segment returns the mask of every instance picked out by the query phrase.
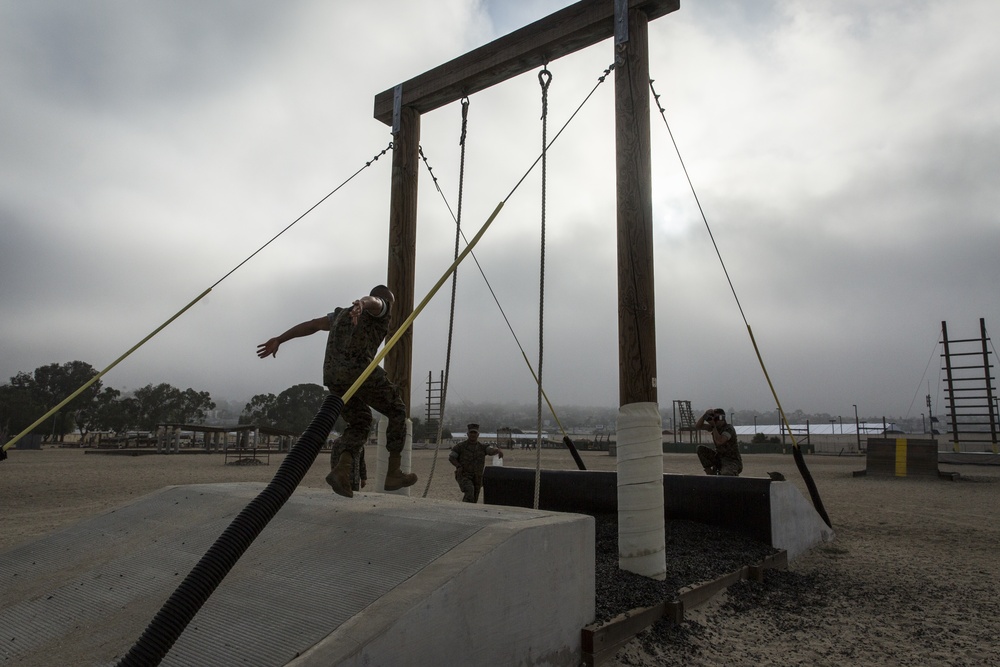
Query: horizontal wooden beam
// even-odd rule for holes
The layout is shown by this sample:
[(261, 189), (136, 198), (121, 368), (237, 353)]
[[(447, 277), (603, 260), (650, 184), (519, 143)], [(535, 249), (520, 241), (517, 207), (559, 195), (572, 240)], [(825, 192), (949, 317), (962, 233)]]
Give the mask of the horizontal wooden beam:
[[(574, 4), (402, 83), (402, 105), (423, 114), (602, 41), (614, 35), (615, 0), (582, 0)], [(649, 21), (679, 9), (679, 0), (628, 0), (629, 7), (644, 12)], [(393, 123), (394, 87), (376, 95), (374, 103), (374, 118), (388, 125)]]

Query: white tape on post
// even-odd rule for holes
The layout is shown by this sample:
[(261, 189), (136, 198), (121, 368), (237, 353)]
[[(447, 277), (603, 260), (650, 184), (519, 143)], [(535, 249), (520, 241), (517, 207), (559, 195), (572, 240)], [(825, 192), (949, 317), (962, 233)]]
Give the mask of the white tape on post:
[(665, 525), (663, 491), (662, 427), (657, 403), (644, 402), (621, 406), (617, 422), (617, 480), (619, 535), (619, 565), (622, 569), (658, 580), (664, 580), (666, 575), (665, 556)]

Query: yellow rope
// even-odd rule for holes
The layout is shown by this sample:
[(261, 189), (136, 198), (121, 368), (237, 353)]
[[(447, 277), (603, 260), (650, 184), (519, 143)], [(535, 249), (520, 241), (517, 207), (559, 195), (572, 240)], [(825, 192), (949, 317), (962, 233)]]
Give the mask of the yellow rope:
[(370, 166), (389, 150), (393, 147), (391, 141), (388, 146), (370, 160), (363, 166), (291, 223), (266, 243), (209, 287), (200, 295), (179, 311), (120, 357), (40, 418), (34, 423), (0, 448), (5, 451), (92, 385), (105, 374), (203, 298), (215, 287), (226, 279), (321, 204), (343, 187), (362, 171)]
[(459, 255), (421, 301), (398, 328), (394, 335), (390, 338), (382, 349), (362, 373), (341, 397), (342, 401), (346, 404), (357, 391), (409, 327), (418, 315), (479, 241), (499, 213), (505, 202), (501, 201), (471, 241)]
[(41, 417), (35, 422), (20, 433), (1, 448), (5, 451), (26, 435), (28, 434), (46, 420), (96, 382), (119, 363), (144, 344), (212, 291), (212, 288), (208, 288), (200, 295), (189, 303), (121, 356)]
[[(492, 223), (504, 205), (502, 200), (468, 245), (458, 256), (428, 293), (401, 325), (365, 370), (341, 397), (344, 403), (352, 397), (409, 327), (417, 316), (478, 242)], [(128, 356), (211, 292), (209, 288), (149, 334), (120, 357), (23, 431), (3, 446), (5, 451), (79, 395)]]
[(748, 333), (756, 355), (775, 402), (782, 420), (792, 442), (793, 448), (798, 448), (799, 446), (792, 431), (775, 389), (772, 383), (755, 340), (751, 327), (747, 324)]
[[(472, 257), (504, 320), (536, 384), (540, 382), (532, 364), (518, 338), (484, 271), (473, 252)], [(437, 182), (437, 178), (433, 173), (426, 157), (421, 153), (426, 167), (453, 220), (458, 223), (457, 217), (452, 210), (447, 198)], [(542, 394), (553, 416), (564, 436), (568, 435), (557, 414), (552, 403), (542, 388)], [(459, 230), (462, 238), (466, 238), (464, 233)], [(438, 437), (440, 438), (440, 431)]]

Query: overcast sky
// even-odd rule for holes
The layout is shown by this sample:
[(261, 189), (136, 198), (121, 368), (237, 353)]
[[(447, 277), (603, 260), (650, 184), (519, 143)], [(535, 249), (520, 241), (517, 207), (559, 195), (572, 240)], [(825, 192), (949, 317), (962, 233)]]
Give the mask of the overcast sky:
[[(240, 263), (388, 146), (391, 131), (372, 117), (374, 95), (572, 3), (538, 0), (204, 2), (0, 0), (0, 382), (48, 363), (81, 360), (103, 369)], [(735, 289), (784, 409), (846, 415), (920, 416), (928, 388), (941, 412), (940, 328), (946, 320), (951, 338), (977, 337), (981, 317), (990, 331), (1000, 331), (1000, 85), (1000, 5), (993, 0), (760, 2), (692, 0), (649, 25), (650, 72)], [(211, 291), (209, 295), (106, 375), (103, 383), (126, 391), (160, 381), (234, 401), (322, 379), (323, 335), (287, 343), (275, 359), (258, 360), (257, 343), (351, 301), (386, 279), (391, 155), (387, 153)], [(548, 155), (543, 360), (545, 390), (555, 404), (614, 406), (618, 402), (613, 74), (572, 121)], [(651, 121), (659, 403), (690, 399), (696, 408), (774, 409), (773, 400), (741, 316), (658, 111)], [(462, 225), (470, 239), (533, 163), (542, 145), (538, 72), (531, 72), (471, 97)], [(472, 259), (459, 268), (449, 401), (534, 403), (533, 377)], [(531, 363), (538, 364), (541, 174), (537, 170), (517, 189), (475, 252)], [(455, 223), (424, 169), (420, 179), (415, 301), (419, 302), (452, 261)], [(549, 138), (563, 125), (614, 59), (611, 40), (550, 63)], [(453, 210), (458, 202), (460, 106), (457, 102), (422, 117), (421, 145)], [(450, 291), (446, 286), (414, 323), (413, 408), (422, 405), (427, 375), (445, 367)]]

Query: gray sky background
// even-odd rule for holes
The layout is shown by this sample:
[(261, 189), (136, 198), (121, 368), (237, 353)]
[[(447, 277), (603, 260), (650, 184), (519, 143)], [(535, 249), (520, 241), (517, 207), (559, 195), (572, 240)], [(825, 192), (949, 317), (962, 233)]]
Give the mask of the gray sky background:
[[(51, 362), (82, 360), (101, 370), (206, 289), (389, 145), (390, 129), (372, 118), (374, 95), (569, 4), (555, 1), (389, 0), (377, 4), (294, 0), (286, 2), (0, 1), (0, 380)], [(1000, 283), (1000, 86), (1000, 4), (993, 1), (690, 2), (650, 25), (650, 69), (660, 99), (784, 409), (836, 414), (920, 416), (928, 386), (941, 411), (940, 324), (946, 320), (952, 338), (976, 338), (981, 316), (990, 330), (1000, 327), (997, 287)], [(105, 384), (125, 391), (159, 381), (236, 401), (304, 382), (321, 383), (322, 335), (284, 345), (276, 359), (257, 360), (255, 346), (292, 325), (346, 304), (386, 278), (390, 156), (386, 154), (213, 290), (207, 297), (104, 377)], [(614, 406), (618, 401), (613, 100), (612, 74), (561, 136), (548, 156), (543, 380), (554, 404)], [(698, 407), (773, 410), (773, 399), (662, 120), (655, 110), (651, 120), (659, 403), (688, 398)], [(541, 143), (539, 84), (534, 71), (471, 97), (462, 226), (470, 239), (537, 157)], [(449, 401), (534, 403), (534, 382), (479, 272), (469, 260), (459, 270)], [(513, 195), (475, 252), (532, 363), (538, 364), (540, 173), (535, 170)], [(422, 170), (415, 293), (418, 303), (451, 263), (455, 224), (426, 172)], [(550, 64), (549, 137), (559, 129), (614, 59), (611, 40)], [(457, 206), (460, 110), (457, 103), (423, 116), (421, 143), (451, 206)], [(450, 296), (445, 287), (414, 324), (413, 403), (422, 404), (427, 374), (444, 369)]]

